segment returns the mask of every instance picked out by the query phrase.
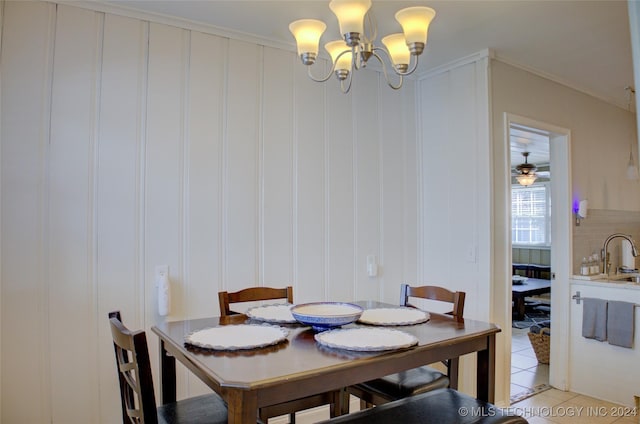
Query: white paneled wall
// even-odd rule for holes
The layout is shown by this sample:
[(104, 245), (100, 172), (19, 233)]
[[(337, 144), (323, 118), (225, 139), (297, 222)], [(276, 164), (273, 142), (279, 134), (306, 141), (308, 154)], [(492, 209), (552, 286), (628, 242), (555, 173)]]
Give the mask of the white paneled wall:
[[(113, 370), (109, 327), (103, 324), (103, 317), (117, 307), (133, 329), (142, 327), (145, 309), (144, 280), (143, 248), (142, 214), (144, 202), (141, 196), (143, 192), (143, 156), (146, 97), (146, 85), (148, 24), (132, 19), (107, 14), (104, 18), (104, 30), (101, 66), (99, 114), (99, 125), (95, 164), (96, 192), (95, 199), (96, 228), (96, 266), (95, 270), (97, 310), (91, 312), (97, 322), (99, 355), (98, 364), (101, 376), (108, 376)], [(100, 390), (100, 405), (110, 405), (118, 400), (117, 393), (110, 390)], [(103, 418), (110, 422), (116, 422), (118, 411), (104, 408)]]
[[(54, 3), (7, 1), (2, 11), (1, 234), (1, 417), (3, 423), (114, 423), (119, 419), (119, 402), (107, 313), (118, 308), (129, 327), (148, 329), (159, 320), (154, 277), (156, 265), (170, 266), (172, 320), (218, 314), (217, 291), (257, 285), (293, 285), (296, 301), (378, 299), (397, 303), (399, 282), (418, 279), (418, 171), (415, 81), (398, 93), (387, 88), (374, 71), (360, 71), (350, 95), (341, 95), (335, 82), (324, 84), (310, 82), (295, 53), (154, 22)], [(200, 383), (184, 371), (178, 374), (180, 396), (204, 390)], [(375, 255), (380, 266), (377, 278), (366, 275), (366, 256)], [(156, 338), (149, 332), (149, 346), (155, 351)]]
[(464, 315), (471, 318), (489, 320), (489, 311), (485, 306), (489, 302), (490, 272), (486, 264), (489, 259), (491, 232), (487, 224), (490, 219), (491, 195), (489, 135), (487, 123), (489, 109), (486, 100), (488, 58), (480, 56), (469, 62), (422, 80), (419, 89), (421, 115), (419, 125), (421, 129), (419, 144), (421, 163), (419, 170), (421, 186), (420, 224), (421, 256), (421, 280), (428, 283), (446, 285), (453, 289), (467, 292), (467, 302)]
[[(49, 198), (47, 189), (50, 109), (48, 100), (51, 87), (53, 32), (55, 25), (55, 7), (49, 4), (25, 2), (16, 7), (6, 3), (3, 12), (2, 43), (2, 120), (1, 181), (2, 287), (1, 299), (2, 347), (2, 389), (2, 423), (25, 422), (42, 423), (50, 421), (51, 376), (49, 362), (50, 351), (49, 322), (49, 292), (57, 289), (57, 285), (49, 285), (52, 279), (48, 271), (49, 244), (46, 235), (50, 220), (45, 211)], [(11, 66), (7, 66), (7, 57), (12, 57)]]
[[(491, 165), (488, 122), (489, 113), (488, 92), (488, 56), (479, 54), (448, 69), (425, 78), (419, 82), (418, 93), (420, 115), (418, 116), (419, 138), (418, 143), (420, 195), (419, 202), (419, 278), (421, 283), (446, 286), (451, 289), (466, 292), (465, 317), (490, 321), (489, 294), (492, 283), (490, 264), (492, 235), (490, 226), (492, 203), (491, 192), (492, 182), (490, 177)], [(475, 393), (475, 354), (462, 360), (460, 388), (469, 393)], [(502, 387), (497, 387), (497, 401), (503, 401)], [(497, 364), (504, 363), (498, 351)], [(497, 366), (498, 377), (505, 371)]]

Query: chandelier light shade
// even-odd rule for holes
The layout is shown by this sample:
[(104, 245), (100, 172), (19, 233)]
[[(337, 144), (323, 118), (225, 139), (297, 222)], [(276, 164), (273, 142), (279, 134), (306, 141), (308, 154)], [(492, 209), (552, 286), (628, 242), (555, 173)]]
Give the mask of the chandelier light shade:
[(310, 65), (314, 63), (318, 53), (320, 39), (326, 28), (326, 24), (322, 21), (311, 19), (303, 19), (292, 22), (289, 26), (289, 29), (296, 39), (298, 54), (305, 65)]
[(394, 67), (401, 72), (406, 71), (409, 65), (411, 53), (402, 33), (393, 33), (381, 39), (382, 42), (386, 47)]
[(356, 46), (360, 39), (360, 34), (364, 34), (364, 18), (371, 6), (371, 0), (332, 0), (328, 6), (336, 16), (338, 20), (341, 34), (349, 47)]
[(336, 40), (326, 44), (325, 48), (329, 53), (332, 59), (337, 77), (341, 81), (347, 78), (351, 68), (352, 56), (351, 50), (349, 50), (343, 40)]
[(428, 30), (429, 26), (435, 15), (435, 11), (427, 7), (411, 7), (398, 11), (395, 16), (397, 21), (401, 24), (407, 44), (412, 53), (417, 52), (422, 52), (427, 42)]
[[(403, 77), (411, 74), (417, 69), (418, 58), (423, 52), (426, 45), (429, 26), (436, 13), (432, 8), (422, 6), (405, 8), (397, 12), (395, 16), (404, 33), (391, 34), (381, 39), (384, 47), (375, 45), (376, 32), (375, 23), (369, 14), (372, 0), (330, 0), (329, 7), (338, 19), (342, 40), (325, 43), (325, 47), (332, 59), (332, 67), (326, 76), (317, 78), (312, 75), (311, 67), (316, 61), (320, 39), (326, 28), (325, 22), (314, 19), (301, 19), (293, 22), (288, 26), (297, 43), (297, 50), (303, 64), (307, 66), (309, 78), (318, 82), (326, 82), (334, 73), (340, 82), (341, 90), (346, 94), (350, 89), (354, 71), (364, 68), (371, 57), (375, 57), (381, 64), (384, 77), (389, 87), (398, 90), (402, 85)], [(396, 75), (395, 82), (391, 80), (385, 60), (389, 62), (390, 69)]]

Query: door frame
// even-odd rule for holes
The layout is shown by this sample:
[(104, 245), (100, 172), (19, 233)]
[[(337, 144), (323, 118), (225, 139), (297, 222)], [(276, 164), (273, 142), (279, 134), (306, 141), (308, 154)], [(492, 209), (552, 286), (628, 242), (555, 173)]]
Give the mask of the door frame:
[[(550, 372), (549, 385), (561, 390), (567, 390), (569, 386), (569, 323), (570, 289), (569, 279), (572, 272), (572, 242), (573, 234), (571, 168), (571, 130), (515, 114), (504, 113), (504, 138), (506, 157), (510, 158), (510, 125), (518, 124), (550, 132), (550, 154), (552, 218), (551, 223), (551, 263), (553, 286), (551, 300), (553, 330), (551, 334), (550, 353)], [(503, 253), (510, 266), (512, 259), (510, 229), (511, 169), (510, 164), (505, 170), (505, 177), (509, 183), (505, 185), (506, 194), (495, 197), (505, 199), (508, 204), (496, 206), (508, 210), (508, 218), (503, 224), (503, 233), (508, 235)], [(508, 286), (504, 288), (510, 292), (511, 270), (509, 266), (509, 275), (497, 281), (504, 281)], [(510, 387), (510, 358), (508, 362), (509, 371), (505, 372), (505, 387)], [(511, 299), (509, 295), (509, 303), (503, 305), (508, 313), (511, 314)], [(507, 344), (510, 353), (511, 347), (510, 336)]]

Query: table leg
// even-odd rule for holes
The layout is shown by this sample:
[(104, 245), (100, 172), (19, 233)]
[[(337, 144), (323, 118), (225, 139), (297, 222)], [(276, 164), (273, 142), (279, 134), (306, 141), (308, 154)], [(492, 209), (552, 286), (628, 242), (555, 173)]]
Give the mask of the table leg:
[(448, 371), (447, 371), (450, 382), (449, 387), (456, 390), (458, 389), (459, 379), (459, 359), (457, 356), (456, 358), (452, 358), (448, 360), (448, 364), (447, 365)]
[(477, 356), (477, 398), (494, 404), (495, 390), (495, 336), (494, 334), (487, 337), (487, 348), (484, 350), (478, 351)]
[(226, 397), (228, 412), (228, 424), (255, 424), (258, 416), (257, 397), (257, 393), (243, 390), (226, 389), (229, 391)]
[(525, 316), (525, 297), (523, 296), (518, 296), (520, 295), (514, 297), (514, 307), (516, 312), (516, 316), (515, 319), (518, 320), (524, 320)]
[(166, 351), (164, 341), (160, 340), (160, 386), (162, 397), (162, 404), (172, 403), (176, 401), (176, 365), (175, 358)]

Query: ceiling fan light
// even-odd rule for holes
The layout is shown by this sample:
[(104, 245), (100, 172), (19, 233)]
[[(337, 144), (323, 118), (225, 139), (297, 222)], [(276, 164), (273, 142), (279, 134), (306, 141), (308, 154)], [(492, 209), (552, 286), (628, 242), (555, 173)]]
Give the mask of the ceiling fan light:
[(533, 184), (537, 178), (538, 177), (534, 174), (522, 174), (516, 176), (516, 179), (520, 185), (525, 186), (529, 186)]
[(518, 174), (516, 179), (520, 185), (529, 186), (533, 184), (537, 178), (536, 172), (537, 168), (534, 164), (529, 164), (528, 161), (529, 152), (526, 151), (521, 154), (525, 157), (525, 162), (515, 167)]

